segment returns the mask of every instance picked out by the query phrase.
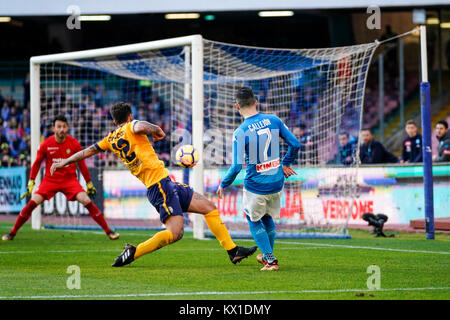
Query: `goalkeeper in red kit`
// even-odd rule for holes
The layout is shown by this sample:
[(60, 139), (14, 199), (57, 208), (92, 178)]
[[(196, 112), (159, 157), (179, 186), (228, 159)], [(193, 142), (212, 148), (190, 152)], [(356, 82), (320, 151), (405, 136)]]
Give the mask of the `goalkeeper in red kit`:
[[(114, 240), (119, 238), (119, 234), (109, 229), (108, 225), (98, 207), (91, 201), (90, 197), (95, 197), (96, 190), (92, 183), (90, 174), (84, 161), (78, 162), (79, 169), (87, 183), (87, 193), (81, 186), (77, 179), (76, 170), (76, 164), (70, 164), (52, 175), (50, 173), (50, 168), (54, 162), (58, 162), (82, 150), (80, 143), (74, 138), (67, 134), (69, 130), (68, 122), (65, 116), (59, 115), (53, 121), (53, 130), (54, 134), (46, 139), (41, 143), (37, 153), (37, 157), (31, 168), (30, 177), (27, 188), (27, 192), (23, 194), (21, 198), (28, 196), (32, 197), (21, 211), (13, 227), (10, 232), (2, 237), (3, 241), (13, 240), (20, 227), (28, 220), (35, 208), (45, 200), (49, 200), (58, 192), (62, 192), (70, 202), (76, 200), (83, 204), (88, 211), (90, 216), (100, 225), (110, 239)], [(32, 193), (36, 177), (38, 173), (42, 162), (46, 157), (45, 173), (44, 177), (37, 191)]]

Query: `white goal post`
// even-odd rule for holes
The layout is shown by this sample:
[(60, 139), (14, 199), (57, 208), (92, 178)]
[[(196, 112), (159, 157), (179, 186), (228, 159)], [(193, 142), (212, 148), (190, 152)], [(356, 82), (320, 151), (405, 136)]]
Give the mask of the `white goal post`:
[[(40, 129), (41, 106), (40, 105), (40, 65), (46, 63), (65, 62), (63, 61), (95, 58), (123, 54), (131, 52), (138, 52), (175, 47), (186, 46), (191, 48), (192, 66), (191, 64), (192, 102), (192, 144), (202, 155), (203, 149), (203, 70), (203, 39), (201, 35), (191, 35), (193, 36), (180, 37), (113, 47), (72, 52), (39, 56), (30, 57), (30, 82), (31, 134), (31, 159), (33, 163), (36, 158), (41, 136)], [(201, 158), (199, 162), (193, 169), (193, 181), (192, 186), (196, 192), (203, 194), (204, 181), (203, 178), (203, 162)], [(203, 219), (202, 215), (196, 214), (194, 218), (194, 237), (199, 239), (204, 238)], [(41, 229), (41, 208), (40, 206), (34, 210), (32, 217), (32, 229)], [(39, 183), (39, 174), (36, 181)]]

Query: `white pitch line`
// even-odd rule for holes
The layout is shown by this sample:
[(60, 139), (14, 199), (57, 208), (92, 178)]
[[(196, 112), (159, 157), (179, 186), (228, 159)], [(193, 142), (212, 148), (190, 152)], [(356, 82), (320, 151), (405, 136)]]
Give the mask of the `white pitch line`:
[(123, 294), (111, 294), (89, 295), (72, 295), (32, 296), (0, 296), (0, 300), (9, 299), (60, 299), (93, 298), (103, 298), (150, 297), (173, 296), (191, 296), (214, 295), (244, 295), (267, 294), (294, 294), (317, 293), (338, 293), (361, 292), (379, 292), (402, 291), (416, 291), (439, 290), (450, 290), (450, 287), (423, 287), (421, 288), (397, 288), (375, 289), (369, 289), (365, 288), (359, 289), (340, 289), (318, 290), (293, 290), (271, 291), (252, 291), (230, 292), (219, 292), (214, 291), (198, 292), (178, 292), (166, 293), (162, 292), (158, 293), (145, 293)]
[[(102, 231), (88, 230), (80, 230), (62, 229), (46, 229), (43, 231), (49, 231), (53, 232), (55, 231), (59, 231), (67, 233), (86, 233), (100, 235), (104, 235), (106, 234)], [(136, 233), (130, 232), (127, 230), (119, 230), (118, 233), (125, 232), (126, 237), (127, 236), (131, 235), (133, 236), (137, 236), (148, 237), (148, 233), (156, 232), (157, 231), (151, 230), (144, 230), (140, 232), (142, 233)]]
[[(57, 250), (43, 251), (46, 253), (76, 253), (95, 252), (117, 252), (120, 250), (118, 249), (100, 249), (98, 250)], [(42, 249), (39, 251), (0, 251), (0, 254), (26, 254), (43, 253)]]
[[(57, 250), (41, 251), (43, 250), (37, 251), (0, 251), (0, 254), (25, 254), (48, 253), (77, 253), (100, 252), (119, 252), (124, 249), (94, 249), (92, 250)], [(217, 248), (171, 248), (170, 251), (223, 251), (223, 249)], [(287, 249), (285, 250), (298, 249), (296, 248), (282, 248), (282, 250)], [(303, 249), (307, 249), (305, 248), (300, 248)]]
[[(276, 243), (281, 244), (291, 244), (304, 245), (315, 246), (343, 248), (358, 249), (362, 249), (384, 251), (404, 252), (413, 253), (439, 254), (448, 255), (449, 256), (450, 252), (438, 251), (416, 250), (401, 249), (389, 248), (373, 247), (359, 246), (343, 245), (320, 243), (294, 242), (282, 241), (276, 240)], [(81, 230), (67, 230), (49, 229), (48, 230), (54, 231), (77, 232), (82, 233), (86, 233), (105, 234), (101, 231)], [(128, 233), (125, 229), (126, 235), (131, 235), (142, 236), (142, 233)], [(239, 241), (246, 242), (254, 242), (254, 239), (239, 239)], [(209, 238), (205, 238), (205, 240), (213, 240)], [(0, 254), (5, 253), (10, 253), (8, 252), (0, 252)], [(280, 248), (276, 248), (279, 250)]]
[[(55, 250), (45, 251), (45, 253), (77, 253), (100, 252), (119, 252), (121, 249), (100, 249), (96, 250)], [(219, 248), (171, 248), (170, 251), (223, 251), (223, 249)], [(44, 253), (41, 249), (40, 251), (0, 251), (0, 254), (29, 254)], [(320, 249), (325, 249), (318, 247), (294, 247), (292, 248), (277, 248), (277, 250), (299, 250)]]
[(322, 243), (316, 243), (298, 242), (276, 241), (276, 243), (284, 244), (288, 244), (305, 245), (311, 246), (334, 247), (340, 248), (361, 249), (373, 250), (384, 251), (404, 252), (413, 253), (417, 253), (438, 254), (442, 254), (446, 255), (450, 254), (450, 252), (438, 251), (415, 250), (401, 249), (388, 248), (376, 247), (356, 246), (346, 245), (328, 244)]
[[(309, 247), (302, 247), (280, 248), (276, 248), (276, 250), (291, 250), (314, 249), (337, 248), (364, 249), (371, 250), (384, 251), (403, 252), (414, 253), (437, 254), (449, 255), (450, 252), (437, 251), (414, 250), (387, 248), (373, 247), (357, 246), (315, 243), (290, 242), (284, 241), (279, 241), (275, 243), (282, 244), (291, 244), (306, 246), (311, 246)], [(44, 251), (47, 253), (72, 253), (95, 252), (114, 252), (121, 251), (118, 249), (99, 249), (97, 250), (56, 250)], [(223, 249), (217, 248), (185, 248), (179, 249), (171, 248), (170, 251), (218, 251)], [(25, 254), (42, 253), (42, 251), (0, 251), (0, 254)], [(245, 241), (249, 241), (253, 242), (253, 240), (242, 240)]]
[[(117, 252), (121, 249), (95, 249), (93, 250), (55, 250), (45, 251), (45, 253), (74, 253), (95, 252)], [(170, 248), (170, 251), (223, 251), (223, 249), (219, 248)], [(44, 253), (41, 249), (40, 251), (0, 251), (0, 254), (25, 254)], [(281, 248), (277, 248), (277, 250), (298, 250), (325, 249), (327, 248), (315, 247), (283, 247)]]

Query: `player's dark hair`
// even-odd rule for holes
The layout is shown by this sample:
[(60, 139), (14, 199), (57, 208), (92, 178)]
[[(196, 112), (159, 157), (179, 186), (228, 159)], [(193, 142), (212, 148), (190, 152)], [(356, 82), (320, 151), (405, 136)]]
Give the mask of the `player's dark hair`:
[(413, 125), (417, 127), (418, 127), (415, 121), (411, 119), (407, 121), (406, 120), (405, 126), (412, 124)]
[(117, 102), (110, 108), (110, 113), (112, 117), (116, 122), (117, 124), (121, 124), (127, 121), (128, 117), (132, 112), (130, 104), (125, 102)]
[(436, 125), (438, 124), (442, 124), (447, 130), (448, 128), (448, 124), (446, 120), (442, 119), (443, 120), (439, 120), (436, 124)]
[(360, 131), (369, 131), (372, 135), (371, 129), (369, 128), (364, 128)]
[(349, 134), (346, 132), (340, 132), (339, 135), (340, 136), (344, 135), (345, 136), (348, 138), (349, 138)]
[(237, 91), (236, 96), (235, 98), (238, 105), (242, 108), (248, 107), (252, 106), (255, 102), (255, 98), (252, 89), (249, 87), (242, 87)]
[(64, 115), (60, 114), (56, 116), (53, 120), (53, 121), (52, 125), (55, 126), (56, 121), (61, 121), (66, 123), (67, 124), (68, 124), (68, 120), (67, 119)]

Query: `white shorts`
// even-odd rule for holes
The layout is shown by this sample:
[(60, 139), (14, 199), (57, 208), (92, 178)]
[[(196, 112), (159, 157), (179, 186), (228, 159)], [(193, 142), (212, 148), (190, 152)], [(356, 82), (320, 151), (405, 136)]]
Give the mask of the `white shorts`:
[(243, 192), (243, 205), (244, 211), (249, 217), (251, 221), (255, 222), (260, 220), (264, 215), (268, 214), (274, 219), (278, 219), (280, 216), (280, 212), (281, 204), (280, 202), (282, 191), (272, 194), (260, 195), (262, 194), (256, 194), (244, 189)]

